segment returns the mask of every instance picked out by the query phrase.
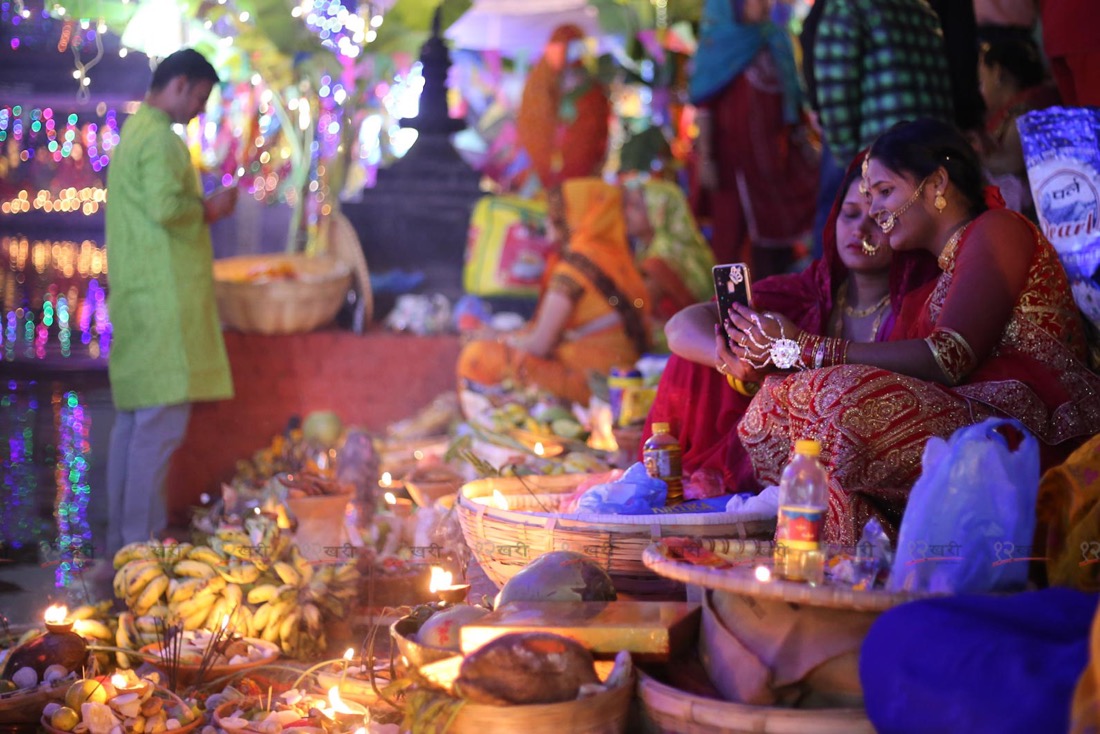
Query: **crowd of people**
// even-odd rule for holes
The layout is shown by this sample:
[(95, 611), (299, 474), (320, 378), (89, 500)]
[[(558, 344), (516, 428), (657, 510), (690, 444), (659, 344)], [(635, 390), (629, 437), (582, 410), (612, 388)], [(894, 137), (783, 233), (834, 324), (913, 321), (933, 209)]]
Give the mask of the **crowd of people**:
[[(523, 138), (548, 195), (552, 235), (561, 243), (560, 258), (549, 266), (539, 309), (527, 330), (470, 342), (458, 361), (459, 383), (531, 383), (572, 401), (588, 401), (591, 376), (631, 362), (664, 341), (672, 353), (646, 426), (668, 422), (681, 444), (685, 475), (705, 469), (720, 474), (727, 491), (756, 491), (776, 483), (797, 439), (818, 438), (833, 486), (826, 532), (832, 542), (854, 542), (871, 516), (896, 533), (928, 439), (996, 415), (1016, 418), (1043, 442), (1043, 468), (1054, 466), (1100, 429), (1099, 381), (1091, 368), (1086, 327), (1055, 250), (1037, 228), (1016, 120), (1027, 111), (1057, 105), (1061, 98), (1087, 105), (1094, 50), (1074, 39), (1062, 15), (1076, 12), (1082, 24), (1099, 11), (1074, 2), (1044, 2), (1029, 15), (984, 3), (930, 3), (926, 0), (816, 0), (798, 45), (772, 17), (774, 4), (765, 0), (707, 0), (688, 92), (697, 112), (696, 148), (682, 180), (627, 175), (599, 178), (604, 152), (568, 140), (607, 141), (607, 109), (595, 100), (607, 91), (585, 71), (577, 29), (558, 29), (528, 83), (520, 118), (531, 121)], [(753, 306), (720, 314), (712, 298), (711, 265), (738, 261), (750, 263)], [(796, 267), (792, 245), (818, 241), (819, 255), (803, 270)], [(1043, 55), (1041, 42), (1052, 38), (1057, 54)]]

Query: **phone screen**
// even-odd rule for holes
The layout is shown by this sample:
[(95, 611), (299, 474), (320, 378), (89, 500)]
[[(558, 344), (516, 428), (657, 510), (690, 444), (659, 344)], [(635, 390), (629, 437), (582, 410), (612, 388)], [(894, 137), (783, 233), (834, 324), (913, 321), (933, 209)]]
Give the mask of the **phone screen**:
[(712, 268), (720, 319), (724, 320), (731, 307), (735, 303), (751, 308), (752, 304), (749, 267), (744, 263), (716, 265)]

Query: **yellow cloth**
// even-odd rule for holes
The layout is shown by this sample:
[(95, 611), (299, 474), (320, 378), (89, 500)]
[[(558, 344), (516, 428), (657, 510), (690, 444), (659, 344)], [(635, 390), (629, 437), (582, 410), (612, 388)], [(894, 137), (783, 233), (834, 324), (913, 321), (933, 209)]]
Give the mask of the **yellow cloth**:
[(1047, 471), (1041, 480), (1037, 508), (1037, 518), (1040, 531), (1045, 533), (1048, 581), (1051, 585), (1072, 587), (1085, 591), (1100, 591), (1100, 435), (1091, 439), (1069, 456), (1065, 462)]

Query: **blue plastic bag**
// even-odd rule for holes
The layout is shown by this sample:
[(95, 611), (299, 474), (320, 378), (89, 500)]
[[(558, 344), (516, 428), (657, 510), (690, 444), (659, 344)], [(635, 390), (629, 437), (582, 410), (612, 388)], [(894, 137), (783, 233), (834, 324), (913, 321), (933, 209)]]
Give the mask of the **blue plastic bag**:
[[(900, 529), (897, 550), (887, 589), (941, 593), (974, 593), (1015, 590), (1025, 586), (1035, 522), (1035, 511), (1040, 473), (1038, 442), (1018, 421), (993, 418), (957, 431), (947, 440), (932, 437), (924, 449), (922, 473), (912, 491)], [(1011, 426), (1025, 437), (1013, 452), (1007, 439), (996, 429)]]
[(578, 501), (577, 508), (578, 512), (601, 514), (649, 514), (653, 508), (663, 507), (667, 499), (667, 485), (663, 480), (651, 477), (646, 472), (644, 464), (637, 462), (628, 469), (618, 481), (596, 485), (587, 490)]

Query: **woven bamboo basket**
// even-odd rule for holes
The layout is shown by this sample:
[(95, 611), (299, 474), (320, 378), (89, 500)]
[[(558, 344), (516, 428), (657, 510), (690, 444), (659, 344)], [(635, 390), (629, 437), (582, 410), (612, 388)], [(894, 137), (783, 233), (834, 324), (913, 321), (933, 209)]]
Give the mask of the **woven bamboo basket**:
[(490, 579), (500, 587), (534, 558), (546, 552), (564, 550), (579, 552), (593, 558), (609, 573), (620, 596), (637, 599), (674, 599), (684, 597), (682, 581), (662, 577), (646, 567), (642, 560), (642, 553), (654, 539), (671, 535), (715, 538), (770, 539), (774, 533), (776, 518), (759, 515), (737, 515), (723, 512), (639, 515), (560, 514), (556, 510), (588, 475), (562, 475), (481, 479), (464, 485), (458, 495), (458, 516), (466, 542)]
[(637, 691), (644, 719), (644, 733), (652, 734), (874, 734), (874, 730), (863, 709), (793, 709), (741, 704), (692, 694), (663, 683), (639, 670)]
[(881, 612), (903, 603), (932, 596), (926, 593), (890, 592), (879, 590), (855, 590), (845, 585), (813, 585), (774, 578), (764, 581), (757, 579), (755, 572), (757, 565), (771, 566), (773, 545), (769, 543), (746, 543), (736, 540), (701, 538), (700, 545), (733, 563), (731, 568), (716, 568), (696, 565), (673, 558), (665, 545), (657, 541), (644, 550), (642, 557), (645, 567), (662, 577), (716, 591), (745, 595), (761, 600), (781, 601), (802, 606), (820, 607), (860, 612)]
[[(352, 278), (350, 267), (331, 256), (277, 255), (256, 255), (219, 259), (214, 263), (215, 295), (221, 320), (229, 327), (242, 332), (269, 334), (284, 334), (309, 332), (332, 321), (343, 303)], [(268, 269), (291, 269), (297, 276), (292, 279), (249, 280), (250, 274)]]
[(430, 507), (438, 500), (448, 496), (453, 496), (460, 488), (463, 482), (462, 477), (445, 466), (417, 468), (404, 477), (404, 482), (409, 495), (419, 508)]

